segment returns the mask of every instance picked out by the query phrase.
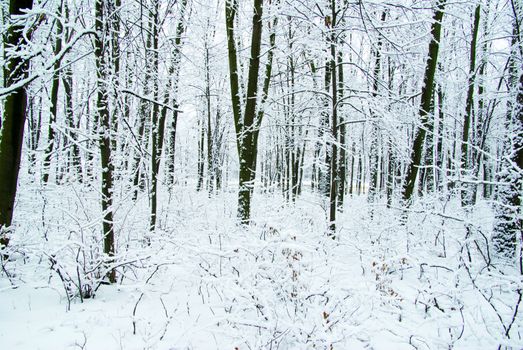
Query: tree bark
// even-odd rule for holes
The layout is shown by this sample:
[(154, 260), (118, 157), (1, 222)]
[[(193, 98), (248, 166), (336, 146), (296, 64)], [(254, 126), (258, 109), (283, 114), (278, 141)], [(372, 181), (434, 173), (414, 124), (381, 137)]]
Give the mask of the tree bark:
[[(56, 122), (57, 114), (58, 96), (60, 81), (60, 72), (61, 60), (57, 60), (53, 67), (53, 77), (51, 91), (51, 102), (47, 138), (47, 145), (44, 158), (42, 180), (44, 184), (48, 184), (51, 168), (51, 159), (56, 140), (55, 141), (54, 125)], [(62, 0), (57, 11), (58, 18), (55, 20), (56, 26), (54, 53), (56, 56), (62, 49), (62, 43), (63, 25), (61, 21), (63, 9), (63, 0)]]
[[(65, 143), (68, 148), (67, 164), (66, 166), (70, 174), (71, 174), (78, 179), (81, 180), (81, 173), (80, 150), (77, 143), (77, 137), (76, 130), (78, 126), (75, 120), (73, 105), (73, 75), (71, 67), (69, 66), (63, 70), (63, 83), (65, 98), (65, 114), (67, 130), (68, 135)], [(71, 139), (70, 143), (67, 138)]]
[[(137, 121), (137, 137), (138, 141), (137, 148), (135, 151), (134, 158), (131, 170), (134, 172), (133, 183), (133, 200), (136, 200), (139, 190), (145, 188), (145, 171), (143, 168), (143, 157), (144, 153), (142, 148), (144, 143), (147, 145), (147, 126), (151, 111), (151, 106), (150, 102), (143, 99), (140, 99)], [(149, 85), (151, 78), (151, 65), (153, 52), (151, 51), (153, 38), (152, 37), (153, 23), (150, 19), (146, 38), (144, 55), (146, 59), (145, 66), (145, 71), (144, 78), (142, 82), (143, 94), (145, 96), (149, 96), (151, 90)]]
[[(0, 248), (9, 244), (9, 232), (11, 228), (16, 194), (21, 156), (26, 115), (27, 97), (26, 87), (22, 86), (14, 91), (5, 98), (2, 122), (0, 126), (0, 239)], [(6, 58), (6, 63), (4, 67), (4, 86), (8, 87), (27, 77), (27, 70), (29, 66), (29, 60), (19, 56), (13, 55)], [(20, 26), (11, 24), (4, 38), (4, 46), (16, 47), (24, 42), (24, 31)], [(16, 16), (23, 14), (26, 10), (32, 10), (33, 0), (11, 0), (9, 4), (9, 13), (11, 20)]]
[[(345, 198), (347, 174), (347, 153), (346, 151), (348, 146), (347, 144), (345, 115), (342, 110), (339, 116), (339, 120), (340, 124), (339, 129), (339, 141), (340, 145), (339, 160), (339, 172), (338, 209), (343, 212), (344, 198)], [(338, 51), (338, 56), (337, 60), (338, 66), (338, 78), (339, 100), (342, 101), (344, 96), (344, 78), (343, 59), (343, 55), (341, 51)]]
[(175, 181), (175, 163), (176, 137), (178, 117), (179, 100), (178, 92), (181, 56), (182, 40), (182, 36), (186, 29), (184, 18), (185, 16), (187, 4), (187, 0), (182, 0), (180, 10), (180, 17), (177, 24), (171, 63), (169, 69), (169, 73), (173, 94), (173, 111), (171, 123), (169, 130), (169, 143), (167, 167), (168, 175), (168, 184), (172, 187)]
[(115, 269), (110, 266), (114, 261), (115, 245), (112, 202), (113, 204), (113, 174), (114, 166), (111, 160), (111, 131), (109, 110), (106, 65), (105, 49), (106, 39), (103, 33), (104, 13), (104, 4), (103, 0), (96, 0), (95, 5), (95, 23), (96, 35), (94, 41), (94, 52), (96, 60), (97, 76), (97, 96), (96, 100), (98, 120), (99, 122), (98, 139), (100, 151), (102, 180), (101, 189), (102, 198), (101, 202), (103, 217), (103, 251), (108, 257), (106, 264), (108, 269), (107, 273), (107, 277), (110, 283), (116, 283), (116, 277)]
[[(338, 188), (339, 179), (338, 178), (338, 148), (337, 144), (338, 138), (338, 119), (337, 115), (338, 111), (338, 97), (337, 66), (336, 62), (337, 58), (336, 48), (337, 44), (336, 36), (336, 32), (332, 30), (330, 41), (330, 60), (331, 70), (332, 92), (332, 108), (331, 131), (332, 142), (331, 146), (329, 200), (329, 236), (335, 240), (336, 234), (336, 216), (337, 210)], [(336, 0), (332, 0), (331, 5), (332, 27), (335, 28), (337, 23), (337, 19)]]
[(421, 127), (417, 129), (411, 153), (411, 160), (407, 168), (405, 181), (402, 192), (402, 198), (405, 205), (409, 206), (415, 186), (418, 171), (421, 161), (428, 120), (428, 114), (431, 108), (433, 96), (434, 80), (437, 64), (439, 49), (439, 45), (441, 34), (441, 22), (443, 18), (446, 0), (439, 0), (433, 19), (434, 21), (431, 28), (431, 33), (432, 39), (429, 45), (429, 54), (426, 66), (420, 104), (419, 113), (421, 123)]
[[(239, 77), (236, 46), (234, 32), (235, 18), (238, 6), (237, 0), (226, 0), (226, 18), (231, 94), (231, 99), (234, 117), (239, 163), (238, 217), (242, 224), (249, 224), (251, 217), (251, 201), (256, 173), (257, 149), (259, 130), (263, 117), (263, 111), (262, 107), (256, 114), (257, 105), (258, 83), (260, 64), (260, 55), (262, 31), (263, 25), (262, 20), (263, 0), (254, 0), (254, 8), (249, 66), (245, 110), (242, 119), (239, 91)], [(267, 97), (272, 67), (273, 45), (270, 47), (266, 67), (266, 72), (260, 104), (263, 105)]]
[[(502, 150), (501, 171), (498, 172), (497, 181), (502, 184), (497, 186), (497, 199), (498, 205), (493, 236), (494, 249), (499, 255), (511, 258), (515, 256), (518, 239), (519, 241), (519, 259), (520, 273), (523, 274), (523, 248), (522, 244), (523, 238), (523, 212), (522, 208), (523, 188), (523, 135), (523, 66), (517, 56), (522, 57), (521, 44), (521, 37), (516, 19), (513, 24), (513, 33), (511, 54), (508, 63), (508, 83), (509, 91), (516, 91), (516, 101), (509, 99), (507, 103), (507, 111), (505, 127), (508, 132)], [(519, 12), (523, 9), (514, 7), (515, 20)], [(518, 63), (520, 68), (519, 83), (517, 79)]]
[(498, 178), (499, 182), (504, 183), (498, 190), (498, 196), (499, 205), (496, 216), (496, 223), (493, 237), (494, 247), (499, 254), (509, 256), (514, 256), (516, 247), (517, 240), (523, 240), (523, 232), (522, 205), (521, 201), (523, 190), (523, 178), (521, 175), (523, 171), (523, 73), (521, 73), (519, 81), (515, 110), (512, 119), (512, 130), (507, 138), (505, 148), (507, 152), (502, 161), (502, 170)]
[[(163, 116), (160, 112), (158, 103), (154, 103), (152, 109), (152, 135), (151, 168), (151, 184), (150, 203), (151, 207), (150, 218), (150, 231), (153, 232), (156, 228), (158, 196), (158, 177), (161, 155), (160, 138), (163, 138), (163, 129), (160, 135), (160, 130), (163, 123)], [(160, 5), (159, 0), (155, 0), (153, 4), (152, 23), (153, 30), (152, 33), (152, 67), (154, 71), (152, 72), (153, 86), (153, 97), (154, 101), (159, 101), (159, 57), (158, 48), (159, 42), (160, 22), (159, 13)]]
[[(369, 163), (370, 180), (368, 192), (368, 200), (371, 204), (375, 202), (378, 189), (378, 162), (379, 156), (378, 143), (380, 135), (380, 131), (378, 123), (378, 117), (374, 110), (371, 109), (372, 122), (371, 129), (371, 135), (369, 157)], [(372, 96), (375, 100), (375, 104), (378, 94), (380, 77), (381, 75), (381, 54), (383, 42), (381, 33), (379, 33), (375, 51), (374, 69), (373, 72)], [(381, 17), (381, 23), (385, 22), (387, 13), (383, 10)]]
[[(469, 175), (474, 171), (470, 168), (473, 166), (472, 157), (469, 157), (469, 135), (474, 104), (474, 86), (476, 71), (476, 50), (481, 10), (481, 6), (477, 5), (475, 10), (473, 32), (471, 44), (470, 59), (469, 73), (467, 94), (466, 103), (466, 107), (463, 126), (461, 149), (461, 166), (462, 172), (461, 176)], [(471, 194), (475, 193), (474, 186), (465, 182), (462, 183), (461, 196), (461, 203), (463, 207), (471, 204), (475, 201)]]

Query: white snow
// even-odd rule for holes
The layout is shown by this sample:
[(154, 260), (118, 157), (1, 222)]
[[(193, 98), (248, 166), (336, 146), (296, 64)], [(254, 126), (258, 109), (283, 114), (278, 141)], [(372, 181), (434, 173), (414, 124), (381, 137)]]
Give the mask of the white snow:
[[(17, 207), (16, 226), (11, 249), (17, 252), (4, 265), (5, 270), (0, 279), (0, 336), (2, 349), (342, 349), (493, 349), (502, 344), (514, 349), (523, 348), (521, 337), (523, 319), (518, 315), (512, 326), (510, 339), (503, 336), (506, 327), (511, 323), (522, 282), (515, 268), (493, 261), (488, 269), (481, 254), (487, 251), (482, 234), (489, 232), (493, 217), (487, 203), (481, 203), (469, 217), (459, 209), (459, 203), (423, 201), (413, 209), (406, 227), (401, 225), (401, 212), (381, 204), (374, 206), (372, 219), (364, 196), (349, 199), (339, 222), (338, 240), (333, 241), (325, 235), (325, 205), (316, 195), (306, 194), (294, 205), (283, 202), (279, 195), (256, 193), (253, 211), (256, 224), (247, 229), (236, 225), (236, 193), (231, 191), (211, 197), (187, 187), (161, 191), (158, 231), (153, 234), (147, 232), (147, 198), (141, 197), (135, 204), (121, 196), (117, 202), (117, 244), (118, 284), (99, 286), (94, 298), (82, 300), (77, 295), (72, 297), (70, 311), (63, 284), (56, 272), (51, 270), (49, 256), (54, 254), (63, 271), (77, 281), (77, 267), (85, 284), (96, 277), (90, 270), (89, 254), (99, 254), (101, 247), (97, 193), (88, 186), (76, 184), (49, 187), (45, 194), (23, 183)], [(466, 220), (472, 227), (469, 237), (461, 220)], [(149, 234), (151, 245), (145, 243), (144, 236)], [(98, 241), (87, 239), (94, 234)], [(467, 246), (472, 257), (468, 261)]]

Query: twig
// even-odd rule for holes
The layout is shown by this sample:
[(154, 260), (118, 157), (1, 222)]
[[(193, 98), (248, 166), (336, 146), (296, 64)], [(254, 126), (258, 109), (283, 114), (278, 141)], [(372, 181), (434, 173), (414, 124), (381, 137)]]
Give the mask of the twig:
[(133, 318), (132, 322), (133, 326), (133, 335), (136, 335), (136, 321), (135, 317), (137, 308), (141, 300), (144, 295), (144, 292), (142, 292), (140, 296), (133, 309)]

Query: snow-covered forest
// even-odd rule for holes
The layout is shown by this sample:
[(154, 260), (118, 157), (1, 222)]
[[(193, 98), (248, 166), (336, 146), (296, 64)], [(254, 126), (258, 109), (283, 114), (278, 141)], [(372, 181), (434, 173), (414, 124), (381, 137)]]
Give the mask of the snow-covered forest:
[(0, 114), (0, 349), (328, 349), (523, 349), (523, 1), (515, 0), (0, 0)]

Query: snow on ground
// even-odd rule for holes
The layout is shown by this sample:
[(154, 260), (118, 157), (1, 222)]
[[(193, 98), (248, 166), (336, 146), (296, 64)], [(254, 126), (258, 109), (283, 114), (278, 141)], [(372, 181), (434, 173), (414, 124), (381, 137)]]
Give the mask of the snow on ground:
[[(305, 194), (294, 204), (286, 204), (278, 194), (256, 193), (253, 211), (256, 224), (246, 230), (235, 224), (236, 194), (232, 191), (212, 196), (182, 186), (161, 193), (159, 227), (154, 234), (147, 234), (148, 208), (146, 195), (134, 203), (123, 189), (117, 195), (118, 285), (98, 285), (101, 266), (97, 264), (102, 245), (97, 191), (85, 185), (72, 184), (46, 188), (46, 192), (30, 186), (23, 187), (18, 198), (11, 260), (4, 263), (0, 283), (0, 349), (7, 349), (405, 349), (496, 349), (500, 344), (514, 349), (522, 349), (523, 318), (513, 312), (523, 283), (515, 268), (504, 266), (486, 253), (493, 214), (486, 203), (480, 203), (473, 213), (464, 213), (453, 200), (430, 198), (413, 207), (407, 225), (402, 225), (401, 211), (381, 204), (370, 207), (363, 197), (349, 198), (340, 218), (338, 240), (325, 237), (325, 205), (318, 196)], [(84, 292), (96, 287), (95, 297), (82, 300), (77, 293), (79, 280)]]

